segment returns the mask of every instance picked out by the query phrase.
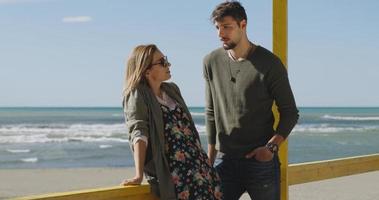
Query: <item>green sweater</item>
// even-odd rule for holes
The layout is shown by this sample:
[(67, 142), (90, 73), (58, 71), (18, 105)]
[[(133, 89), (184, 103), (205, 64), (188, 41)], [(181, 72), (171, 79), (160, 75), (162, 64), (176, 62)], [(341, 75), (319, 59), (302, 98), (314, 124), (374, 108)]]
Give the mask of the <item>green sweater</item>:
[[(206, 125), (209, 144), (216, 144), (216, 149), (231, 157), (239, 158), (257, 147), (265, 145), (274, 134), (278, 134), (286, 138), (290, 133), (297, 122), (298, 118), (298, 112), (288, 78), (287, 72), (280, 59), (269, 51), (262, 47), (258, 46), (254, 52), (250, 53), (245, 61), (234, 61), (228, 55), (227, 51), (222, 48), (216, 49), (204, 58), (204, 75), (206, 82)], [(272, 111), (272, 107), (274, 99), (280, 114), (280, 120), (276, 132), (273, 128), (274, 118)]]

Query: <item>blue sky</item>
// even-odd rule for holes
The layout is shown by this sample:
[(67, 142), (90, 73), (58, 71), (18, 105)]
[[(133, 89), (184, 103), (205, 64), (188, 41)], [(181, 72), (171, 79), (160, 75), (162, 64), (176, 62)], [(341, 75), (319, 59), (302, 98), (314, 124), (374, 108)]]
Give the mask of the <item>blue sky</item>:
[[(89, 1), (71, 0), (0, 0), (0, 106), (120, 106), (121, 96), (126, 60), (133, 47), (139, 44), (156, 43), (167, 56), (172, 64), (172, 80), (178, 84), (188, 105), (193, 106), (204, 106), (204, 83), (202, 77), (202, 59), (209, 52), (221, 45), (217, 37), (217, 33), (209, 18), (211, 11), (220, 1), (193, 0), (189, 1), (165, 1), (93, 0)], [(288, 38), (288, 63), (290, 80), (298, 106), (379, 106), (379, 95), (377, 87), (379, 86), (379, 16), (377, 12), (379, 1), (371, 0), (360, 1), (348, 0), (343, 1), (331, 0), (290, 0), (288, 6), (289, 11)], [(272, 46), (272, 2), (265, 0), (241, 0), (248, 14), (248, 35), (250, 40), (271, 50)]]

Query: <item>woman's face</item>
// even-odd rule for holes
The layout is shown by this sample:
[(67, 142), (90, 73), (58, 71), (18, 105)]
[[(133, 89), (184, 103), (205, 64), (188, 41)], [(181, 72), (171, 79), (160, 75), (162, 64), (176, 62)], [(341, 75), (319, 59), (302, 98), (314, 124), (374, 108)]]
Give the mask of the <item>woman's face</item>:
[(150, 82), (159, 82), (159, 83), (167, 80), (171, 78), (170, 70), (169, 69), (171, 65), (167, 60), (167, 57), (162, 54), (158, 49), (154, 54), (153, 56), (153, 60), (151, 66), (146, 72), (146, 77), (149, 81)]

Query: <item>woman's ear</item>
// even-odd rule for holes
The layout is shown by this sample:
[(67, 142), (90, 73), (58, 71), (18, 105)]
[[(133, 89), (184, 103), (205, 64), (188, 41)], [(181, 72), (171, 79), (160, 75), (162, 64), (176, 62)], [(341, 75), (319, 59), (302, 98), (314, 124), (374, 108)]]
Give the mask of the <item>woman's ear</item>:
[(146, 70), (145, 74), (144, 75), (147, 80), (150, 74), (150, 70)]

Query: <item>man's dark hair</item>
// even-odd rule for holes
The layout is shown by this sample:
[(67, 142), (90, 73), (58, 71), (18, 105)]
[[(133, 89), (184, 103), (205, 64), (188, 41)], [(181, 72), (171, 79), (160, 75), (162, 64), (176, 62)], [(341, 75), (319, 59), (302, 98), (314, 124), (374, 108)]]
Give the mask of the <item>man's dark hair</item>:
[(233, 18), (239, 23), (240, 22), (243, 20), (246, 20), (247, 22), (247, 16), (244, 8), (239, 2), (235, 1), (229, 1), (222, 3), (217, 6), (212, 13), (211, 18), (212, 22), (214, 23), (223, 19), (224, 17), (229, 16)]

